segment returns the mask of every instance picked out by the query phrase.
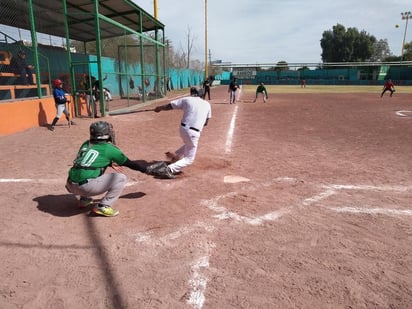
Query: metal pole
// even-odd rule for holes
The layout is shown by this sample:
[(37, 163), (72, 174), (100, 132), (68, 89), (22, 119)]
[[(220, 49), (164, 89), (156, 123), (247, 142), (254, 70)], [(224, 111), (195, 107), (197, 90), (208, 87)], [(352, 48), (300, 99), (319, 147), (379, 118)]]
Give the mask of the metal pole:
[(205, 0), (205, 79), (207, 79), (209, 74), (208, 73), (208, 13), (207, 9), (208, 7), (207, 0)]
[(407, 30), (408, 25), (408, 21), (412, 16), (412, 14), (409, 10), (408, 12), (405, 12), (401, 13), (402, 19), (402, 20), (406, 20), (404, 33), (401, 52), (401, 57), (400, 61), (401, 63), (403, 61), (403, 57), (405, 42)]
[(41, 81), (40, 82), (41, 77), (40, 74), (39, 59), (38, 48), (36, 31), (35, 20), (33, 2), (33, 0), (28, 0), (29, 6), (29, 15), (31, 34), (32, 43), (33, 51), (34, 68), (36, 73), (36, 81), (38, 97), (42, 99), (42, 91), (40, 87)]
[(157, 19), (158, 19), (158, 11), (157, 0), (154, 0), (154, 18)]
[[(101, 39), (100, 26), (100, 19), (99, 6), (99, 2), (98, 0), (94, 0), (95, 27), (96, 41), (96, 50), (98, 73), (99, 86), (100, 92), (101, 94), (99, 99), (101, 116), (106, 116), (106, 109), (103, 92), (102, 69), (102, 63), (101, 65), (102, 57)], [(94, 115), (97, 115), (96, 107), (93, 103), (93, 111)]]

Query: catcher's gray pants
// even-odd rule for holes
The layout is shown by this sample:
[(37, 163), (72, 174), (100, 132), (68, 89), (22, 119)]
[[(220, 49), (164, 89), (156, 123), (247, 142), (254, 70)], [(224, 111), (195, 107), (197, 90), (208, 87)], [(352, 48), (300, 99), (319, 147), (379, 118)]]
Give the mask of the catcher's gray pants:
[(179, 129), (180, 135), (184, 143), (185, 144), (175, 152), (176, 156), (183, 156), (183, 158), (169, 165), (170, 170), (174, 173), (179, 173), (183, 168), (188, 166), (192, 164), (195, 158), (197, 150), (199, 138), (200, 138), (200, 132), (195, 131), (189, 128), (181, 126)]
[(121, 173), (108, 173), (100, 176), (100, 177), (93, 179), (88, 179), (87, 183), (81, 185), (67, 181), (66, 188), (69, 192), (82, 197), (89, 197), (96, 196), (107, 192), (100, 203), (111, 207), (118, 199), (124, 188), (126, 184), (127, 180), (127, 176)]

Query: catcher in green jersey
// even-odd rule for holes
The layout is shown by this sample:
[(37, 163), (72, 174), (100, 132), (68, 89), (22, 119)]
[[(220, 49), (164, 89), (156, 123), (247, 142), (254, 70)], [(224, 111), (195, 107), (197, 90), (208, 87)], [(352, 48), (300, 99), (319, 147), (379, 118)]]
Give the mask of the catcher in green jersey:
[[(127, 176), (121, 172), (120, 166), (124, 166), (142, 173), (148, 173), (148, 168), (134, 161), (129, 160), (126, 156), (115, 144), (115, 134), (112, 125), (105, 121), (99, 121), (90, 124), (90, 140), (85, 141), (81, 146), (73, 163), (73, 165), (69, 170), (66, 188), (69, 192), (80, 196), (80, 207), (86, 207), (94, 203), (91, 197), (106, 193), (100, 203), (96, 204), (93, 209), (94, 213), (105, 216), (116, 216), (119, 212), (111, 207), (117, 201), (125, 186), (127, 181)], [(105, 173), (106, 168), (111, 166), (119, 172), (113, 173)]]

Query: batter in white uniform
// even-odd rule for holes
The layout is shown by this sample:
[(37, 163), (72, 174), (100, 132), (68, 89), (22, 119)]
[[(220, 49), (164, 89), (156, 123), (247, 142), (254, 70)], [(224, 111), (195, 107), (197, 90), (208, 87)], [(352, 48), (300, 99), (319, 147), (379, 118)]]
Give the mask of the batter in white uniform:
[(183, 168), (187, 167), (193, 163), (196, 155), (199, 140), (203, 127), (207, 125), (208, 121), (211, 117), (211, 107), (209, 103), (198, 96), (198, 92), (196, 88), (192, 87), (190, 91), (191, 96), (185, 97), (172, 101), (168, 104), (156, 107), (154, 111), (157, 112), (175, 109), (183, 110), (183, 117), (182, 117), (179, 129), (180, 135), (184, 143), (174, 154), (168, 153), (173, 162), (168, 167), (173, 174), (177, 174), (181, 172)]

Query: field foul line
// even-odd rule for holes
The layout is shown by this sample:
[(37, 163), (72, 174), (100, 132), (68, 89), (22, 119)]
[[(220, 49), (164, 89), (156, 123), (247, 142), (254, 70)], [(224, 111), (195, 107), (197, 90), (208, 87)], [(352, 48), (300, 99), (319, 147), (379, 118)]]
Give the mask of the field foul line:
[(412, 210), (402, 210), (392, 209), (372, 208), (373, 209), (354, 207), (337, 207), (333, 208), (328, 208), (337, 212), (360, 213), (371, 214), (395, 215), (398, 216), (411, 216), (412, 214)]
[[(346, 190), (376, 191), (390, 192), (390, 191), (394, 192), (403, 193), (412, 190), (412, 186), (382, 186), (360, 185), (327, 185), (322, 187), (326, 190), (319, 194), (304, 200), (303, 203), (304, 206), (309, 206), (315, 203), (325, 199), (331, 196), (339, 193), (339, 191)], [(374, 214), (397, 215), (400, 216), (406, 215), (407, 216), (412, 215), (412, 210), (399, 210), (395, 209), (373, 208), (345, 207), (337, 207), (333, 208), (328, 208), (330, 209), (339, 212), (361, 213)]]
[(230, 153), (231, 152), (233, 136), (234, 132), (235, 125), (238, 109), (238, 105), (236, 105), (230, 124), (230, 125), (226, 140), (225, 151), (226, 153)]
[(397, 115), (401, 117), (405, 117), (412, 116), (412, 111), (406, 110), (399, 110), (401, 111), (397, 111), (396, 114)]
[[(216, 246), (215, 243), (203, 240), (196, 246), (201, 251), (200, 256), (192, 263), (191, 268), (192, 277), (189, 280), (190, 291), (187, 303), (196, 309), (200, 309), (203, 307), (205, 300), (205, 295), (208, 279), (207, 275), (205, 273), (209, 267), (209, 262), (212, 252)], [(214, 232), (215, 227), (202, 222), (196, 222), (196, 224), (189, 226), (185, 226), (176, 231), (159, 238), (153, 240), (153, 232), (145, 232), (132, 235), (135, 237), (135, 241), (145, 243), (149, 243), (154, 248), (167, 245), (172, 246), (172, 242), (186, 235), (191, 235), (199, 229), (204, 229), (207, 233)]]

